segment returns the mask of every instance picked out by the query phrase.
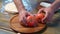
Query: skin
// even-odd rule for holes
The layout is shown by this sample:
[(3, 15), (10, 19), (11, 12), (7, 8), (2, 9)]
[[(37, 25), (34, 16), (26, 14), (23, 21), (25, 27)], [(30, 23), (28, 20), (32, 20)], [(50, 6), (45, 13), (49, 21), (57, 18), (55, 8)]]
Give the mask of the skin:
[(21, 20), (26, 19), (26, 15), (28, 15), (29, 14), (30, 16), (30, 13), (26, 11), (23, 5), (22, 0), (13, 0), (18, 10), (19, 14), (19, 21), (23, 21)]
[[(43, 8), (38, 11), (39, 14), (43, 9), (46, 14), (44, 18), (43, 17), (42, 21), (48, 20), (49, 22), (51, 20), (53, 15), (54, 15), (54, 13), (60, 6), (60, 0), (55, 0), (50, 7), (47, 8)], [(18, 10), (19, 14), (19, 21), (23, 20), (23, 18), (26, 18), (26, 14), (31, 14), (29, 13), (25, 10), (25, 9), (23, 5), (22, 0), (14, 0), (14, 2)]]
[(39, 13), (43, 10), (46, 14), (44, 18), (41, 20), (44, 21), (50, 22), (51, 21), (55, 11), (58, 10), (59, 6), (60, 8), (60, 0), (55, 0), (50, 7), (46, 8), (43, 8), (38, 11), (38, 13)]

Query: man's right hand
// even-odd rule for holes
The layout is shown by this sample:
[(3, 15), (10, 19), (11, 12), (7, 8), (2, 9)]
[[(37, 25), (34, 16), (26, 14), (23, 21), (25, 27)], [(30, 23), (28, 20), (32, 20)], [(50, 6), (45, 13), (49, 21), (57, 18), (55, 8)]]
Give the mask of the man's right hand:
[(44, 19), (43, 17), (42, 22), (50, 22), (51, 21), (54, 14), (54, 10), (53, 10), (50, 8), (43, 8), (39, 10), (38, 13), (38, 14), (43, 11), (46, 13)]

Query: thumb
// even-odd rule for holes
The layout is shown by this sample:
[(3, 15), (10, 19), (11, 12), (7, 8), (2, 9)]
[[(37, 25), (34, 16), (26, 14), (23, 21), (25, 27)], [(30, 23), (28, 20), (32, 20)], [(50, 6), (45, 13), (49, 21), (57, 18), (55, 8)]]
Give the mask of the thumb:
[(37, 14), (41, 13), (44, 9), (45, 8), (41, 8), (41, 10), (40, 8)]
[(43, 22), (47, 22), (46, 21), (48, 18), (47, 19), (48, 15), (48, 11), (43, 11), (45, 12), (45, 16), (42, 20)]

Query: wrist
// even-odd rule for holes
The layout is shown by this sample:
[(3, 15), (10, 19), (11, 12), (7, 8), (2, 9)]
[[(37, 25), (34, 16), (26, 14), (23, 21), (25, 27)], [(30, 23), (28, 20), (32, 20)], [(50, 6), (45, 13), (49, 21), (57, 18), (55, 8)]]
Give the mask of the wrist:
[(26, 10), (22, 10), (20, 11), (18, 12), (20, 13), (24, 13), (22, 14), (26, 13)]
[(55, 12), (55, 10), (51, 7), (49, 7), (50, 12), (56, 13)]
[(51, 6), (50, 5), (51, 10), (55, 11), (54, 12), (58, 10), (60, 6), (60, 0), (55, 0), (57, 1), (53, 2)]
[(55, 11), (50, 7), (46, 8), (45, 7), (45, 11), (47, 11), (48, 13), (52, 13), (50, 12), (54, 13)]

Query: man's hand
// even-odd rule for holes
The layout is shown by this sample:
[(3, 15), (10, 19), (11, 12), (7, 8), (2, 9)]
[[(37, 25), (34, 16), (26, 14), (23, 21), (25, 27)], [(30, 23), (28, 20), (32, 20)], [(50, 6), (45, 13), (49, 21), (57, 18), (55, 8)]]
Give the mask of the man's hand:
[(19, 21), (23, 21), (22, 20), (26, 21), (27, 16), (32, 14), (30, 14), (30, 13), (25, 10), (24, 10), (20, 12), (19, 15)]
[(51, 21), (54, 14), (54, 10), (53, 12), (51, 8), (43, 8), (39, 10), (38, 13), (39, 13), (43, 11), (46, 13), (44, 18), (42, 20), (43, 22), (47, 22)]
[(44, 19), (43, 17), (42, 21), (49, 21), (47, 22), (51, 21), (55, 11), (58, 10), (59, 6), (60, 8), (60, 0), (55, 0), (50, 7), (46, 8), (43, 8), (38, 11), (39, 14), (42, 10), (43, 11), (46, 13)]
[(19, 21), (24, 20), (22, 19), (26, 19), (26, 15), (30, 14), (25, 10), (24, 4), (23, 6), (22, 0), (13, 0), (16, 6), (19, 13)]

